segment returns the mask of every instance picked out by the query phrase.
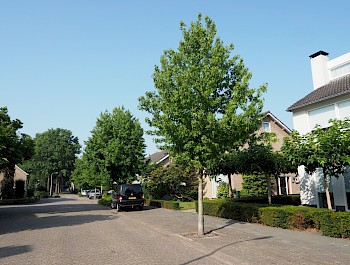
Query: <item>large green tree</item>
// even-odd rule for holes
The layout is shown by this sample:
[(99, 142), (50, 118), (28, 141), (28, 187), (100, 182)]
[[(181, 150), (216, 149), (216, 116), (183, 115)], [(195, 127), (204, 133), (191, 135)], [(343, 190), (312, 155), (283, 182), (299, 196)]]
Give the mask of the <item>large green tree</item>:
[(31, 172), (31, 179), (36, 181), (38, 180), (43, 187), (49, 187), (50, 177), (52, 173), (57, 172), (59, 173), (55, 174), (56, 183), (64, 184), (69, 180), (71, 173), (74, 169), (74, 165), (76, 157), (80, 152), (81, 147), (77, 137), (73, 136), (71, 131), (66, 129), (58, 128), (56, 129), (50, 129), (42, 133), (37, 133), (34, 139), (35, 145), (35, 153), (31, 160), (28, 161), (24, 166), (27, 170)]
[(330, 120), (330, 125), (327, 129), (317, 125), (314, 130), (307, 134), (302, 136), (296, 131), (293, 132), (290, 139), (286, 138), (281, 149), (296, 172), (298, 166), (303, 165), (309, 174), (314, 174), (319, 169), (321, 169), (324, 180), (327, 202), (328, 207), (331, 211), (332, 209), (331, 199), (329, 191), (329, 183), (332, 177), (338, 177), (344, 173), (346, 169), (350, 164), (350, 120), (347, 119), (343, 120)]
[(127, 110), (123, 108), (114, 108), (111, 113), (107, 112), (102, 113), (97, 120), (96, 125), (92, 131), (92, 135), (86, 143), (86, 147), (82, 159), (82, 167), (86, 178), (90, 179), (90, 183), (96, 182), (95, 185), (106, 185), (111, 181), (115, 181), (119, 184), (126, 183), (136, 179), (137, 175), (141, 173), (144, 166), (144, 156), (145, 146), (143, 136), (143, 130), (138, 120)]
[(0, 198), (11, 198), (14, 196), (14, 192), (13, 188), (14, 184), (14, 180), (15, 164), (21, 163), (25, 160), (30, 158), (33, 154), (34, 148), (34, 143), (31, 137), (28, 135), (20, 133), (19, 130), (23, 127), (21, 121), (17, 119), (13, 120), (9, 116), (7, 107), (1, 107), (0, 110), (0, 172), (4, 177), (0, 184)]
[(202, 17), (200, 13), (196, 22), (192, 22), (189, 28), (181, 21), (180, 26), (183, 37), (177, 51), (171, 49), (165, 51), (160, 60), (160, 66), (155, 66), (153, 77), (156, 91), (149, 92), (139, 99), (141, 109), (150, 113), (152, 117), (145, 119), (152, 128), (150, 133), (157, 136), (157, 140), (163, 150), (169, 150), (179, 164), (185, 164), (194, 169), (198, 177), (198, 236), (204, 236), (203, 195), (203, 179), (210, 165), (216, 161), (222, 152), (235, 149), (244, 144), (253, 132), (257, 130), (260, 122), (263, 103), (261, 95), (266, 89), (265, 85), (257, 89), (248, 87), (251, 74), (245, 66), (242, 59), (237, 55), (231, 57), (233, 45), (225, 46), (217, 35), (215, 23), (208, 17), (204, 17), (204, 26)]

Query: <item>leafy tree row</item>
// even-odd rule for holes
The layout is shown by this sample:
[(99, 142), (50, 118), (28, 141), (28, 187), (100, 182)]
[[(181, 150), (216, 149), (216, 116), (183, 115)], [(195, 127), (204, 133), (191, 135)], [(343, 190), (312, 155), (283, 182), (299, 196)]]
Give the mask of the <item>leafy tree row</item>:
[(0, 173), (3, 177), (0, 183), (0, 198), (5, 199), (9, 198), (13, 198), (15, 194), (14, 188), (14, 179), (15, 165), (24, 161), (30, 158), (34, 151), (34, 143), (31, 137), (26, 134), (20, 133), (20, 130), (23, 126), (22, 122), (18, 119), (12, 120), (9, 115), (7, 107), (1, 107), (0, 110)]

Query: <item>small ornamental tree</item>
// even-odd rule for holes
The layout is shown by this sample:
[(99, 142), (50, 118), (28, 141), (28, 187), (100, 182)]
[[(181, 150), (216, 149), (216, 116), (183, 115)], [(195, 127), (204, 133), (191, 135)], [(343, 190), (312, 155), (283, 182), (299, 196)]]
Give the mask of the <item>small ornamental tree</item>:
[(302, 164), (305, 168), (306, 172), (313, 175), (319, 168), (322, 170), (324, 181), (327, 201), (328, 209), (333, 210), (329, 190), (329, 182), (333, 176), (337, 178), (345, 172), (346, 167), (350, 165), (350, 122), (349, 118), (344, 120), (330, 120), (330, 126), (327, 128), (323, 128), (318, 126), (312, 131), (306, 135), (302, 136), (296, 131), (293, 132), (290, 139), (285, 140), (281, 150), (292, 166), (293, 165), (295, 169)]
[(153, 77), (156, 91), (147, 92), (145, 96), (140, 98), (140, 108), (150, 113), (152, 117), (145, 119), (153, 129), (149, 133), (156, 135), (161, 148), (170, 152), (178, 164), (186, 165), (195, 171), (198, 179), (198, 236), (204, 236), (203, 193), (203, 178), (207, 175), (209, 170), (225, 151), (234, 150), (245, 143), (252, 133), (257, 130), (260, 123), (263, 102), (261, 95), (266, 89), (265, 85), (255, 89), (249, 87), (249, 81), (252, 75), (245, 66), (242, 59), (238, 55), (231, 57), (233, 45), (224, 46), (222, 41), (216, 35), (216, 25), (209, 17), (205, 17), (203, 26), (202, 15), (199, 13), (197, 22), (192, 22), (188, 30), (182, 21), (180, 27), (183, 37), (177, 51), (171, 50), (164, 51), (160, 61), (161, 65), (155, 67)]

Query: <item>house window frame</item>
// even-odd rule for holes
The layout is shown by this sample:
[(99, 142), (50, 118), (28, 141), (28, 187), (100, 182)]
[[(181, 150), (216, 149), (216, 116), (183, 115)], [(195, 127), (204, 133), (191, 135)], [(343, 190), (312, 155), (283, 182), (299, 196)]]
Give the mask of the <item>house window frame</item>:
[[(262, 123), (262, 131), (267, 133), (271, 133), (271, 127), (270, 122), (265, 122), (267, 121), (263, 122)], [(266, 126), (267, 124), (267, 128)]]

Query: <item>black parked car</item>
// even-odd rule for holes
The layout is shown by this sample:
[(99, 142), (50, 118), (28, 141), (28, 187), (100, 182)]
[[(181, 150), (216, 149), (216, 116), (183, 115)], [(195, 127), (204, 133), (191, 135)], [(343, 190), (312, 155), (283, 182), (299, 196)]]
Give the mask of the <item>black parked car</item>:
[(143, 210), (144, 204), (144, 195), (142, 191), (142, 188), (140, 184), (123, 184), (118, 186), (117, 186), (115, 191), (113, 191), (112, 196), (111, 208), (115, 209), (118, 211), (120, 211), (124, 209), (133, 209), (135, 208), (139, 210)]

